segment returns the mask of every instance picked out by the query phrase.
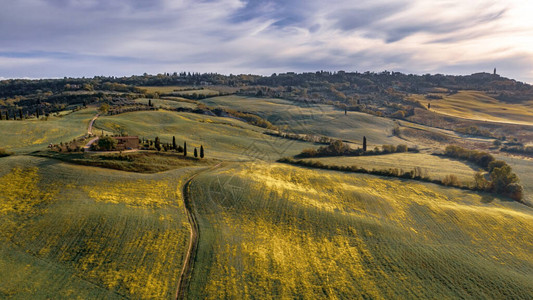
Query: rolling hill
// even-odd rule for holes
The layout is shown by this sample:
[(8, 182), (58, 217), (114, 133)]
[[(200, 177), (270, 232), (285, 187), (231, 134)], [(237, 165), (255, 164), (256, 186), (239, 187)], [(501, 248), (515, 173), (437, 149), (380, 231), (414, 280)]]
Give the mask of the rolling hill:
[(6, 121), (0, 121), (0, 147), (18, 153), (27, 153), (45, 148), (51, 143), (68, 142), (87, 133), (87, 127), (90, 121), (96, 114), (96, 109), (85, 109), (69, 113), (60, 117), (52, 116), (45, 120), (30, 119), (26, 120)]
[(200, 238), (193, 278), (188, 291), (189, 298), (304, 298), (474, 298), (482, 295), (498, 298), (527, 298), (532, 295), (531, 276), (533, 269), (533, 210), (526, 206), (488, 195), (402, 180), (329, 171), (319, 171), (276, 164), (249, 163), (226, 167), (199, 175), (191, 184), (190, 195), (195, 200), (193, 209), (199, 218)]
[(21, 156), (0, 159), (0, 252), (0, 298), (106, 298), (111, 299), (134, 298), (175, 298), (178, 278), (189, 237), (189, 224), (186, 219), (181, 192), (181, 185), (188, 176), (199, 169), (193, 167), (151, 175), (131, 173), (65, 164), (54, 160)]

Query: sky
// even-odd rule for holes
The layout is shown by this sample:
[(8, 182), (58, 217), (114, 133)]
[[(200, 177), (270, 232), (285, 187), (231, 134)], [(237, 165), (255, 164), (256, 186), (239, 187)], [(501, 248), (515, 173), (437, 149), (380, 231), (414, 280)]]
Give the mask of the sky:
[(246, 0), (18, 0), (0, 0), (0, 78), (47, 78), (109, 76), (123, 76), (185, 71), (196, 72), (214, 72), (224, 74), (254, 74), (269, 75), (273, 73), (327, 71), (394, 71), (416, 74), (436, 73), (465, 75), (480, 72), (491, 72), (495, 67), (500, 75), (533, 84), (533, 0), (357, 0), (278, 0), (268, 1)]

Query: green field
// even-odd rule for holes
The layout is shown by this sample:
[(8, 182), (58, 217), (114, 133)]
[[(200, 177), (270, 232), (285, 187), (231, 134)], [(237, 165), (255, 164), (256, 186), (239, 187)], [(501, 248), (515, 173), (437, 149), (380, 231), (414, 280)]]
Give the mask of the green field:
[(502, 102), (479, 91), (463, 91), (451, 95), (439, 94), (443, 99), (433, 100), (428, 100), (422, 95), (412, 95), (411, 97), (425, 104), (431, 103), (431, 110), (443, 114), (474, 120), (488, 121), (529, 125), (533, 125), (533, 99), (528, 102), (520, 104), (511, 104)]
[(319, 161), (326, 165), (339, 166), (358, 166), (370, 170), (374, 169), (381, 170), (387, 170), (390, 168), (396, 168), (404, 171), (408, 171), (412, 170), (416, 167), (420, 167), (423, 173), (428, 175), (432, 179), (437, 179), (441, 180), (446, 176), (452, 174), (457, 176), (460, 182), (465, 183), (469, 183), (473, 181), (474, 175), (479, 168), (473, 165), (469, 165), (457, 160), (437, 156), (423, 153), (394, 153), (394, 154), (367, 156), (345, 156), (327, 157), (306, 159), (306, 160)]
[(47, 121), (34, 119), (19, 121), (0, 121), (0, 147), (18, 153), (27, 153), (45, 148), (51, 143), (67, 142), (86, 133), (89, 121), (96, 115), (96, 110), (90, 108), (68, 114), (61, 117), (49, 117)]
[(194, 147), (204, 146), (207, 158), (213, 158), (229, 160), (245, 160), (257, 158), (269, 160), (275, 160), (281, 157), (299, 153), (305, 148), (311, 148), (314, 144), (274, 137), (263, 134), (264, 129), (250, 125), (241, 121), (230, 118), (223, 118), (191, 113), (162, 111), (152, 111), (134, 112), (111, 116), (100, 117), (95, 123), (96, 128), (115, 132), (119, 127), (124, 128), (128, 134), (153, 139), (158, 135), (163, 142), (171, 142), (174, 135), (178, 144), (187, 143), (189, 155), (192, 155)]
[(530, 298), (533, 294), (533, 209), (518, 203), (472, 192), (403, 180), (330, 171), (319, 171), (277, 164), (249, 163), (225, 167), (199, 176), (191, 183), (191, 193), (200, 228), (200, 240), (192, 281), (187, 294), (189, 299), (218, 298), (352, 299), (457, 298)]
[(189, 228), (182, 201), (181, 186), (186, 178), (197, 168), (188, 168), (152, 175), (131, 173), (65, 164), (49, 159), (19, 156), (0, 159), (0, 259), (0, 298), (32, 299), (71, 298), (87, 299), (96, 298), (147, 298), (168, 299), (175, 297), (178, 278), (189, 238)]
[(406, 143), (406, 141), (391, 135), (395, 124), (392, 120), (358, 112), (350, 112), (344, 116), (344, 111), (338, 110), (330, 105), (311, 104), (307, 105), (281, 99), (271, 99), (235, 96), (223, 96), (199, 100), (211, 107), (224, 107), (236, 110), (254, 113), (264, 118), (288, 132), (321, 135), (362, 143), (362, 138), (366, 135), (369, 145), (395, 144)]
[(219, 95), (219, 91), (215, 89), (201, 88), (194, 87), (178, 86), (139, 86), (139, 88), (144, 89), (148, 92), (152, 93), (156, 92), (160, 94), (166, 94), (187, 95), (191, 95), (195, 93), (202, 95)]
[(141, 99), (136, 99), (135, 102), (144, 104), (148, 104), (150, 100), (151, 101), (154, 107), (159, 107), (167, 109), (184, 108), (189, 108), (194, 109), (198, 106), (195, 104), (183, 101), (176, 100), (162, 99), (155, 99), (139, 98)]

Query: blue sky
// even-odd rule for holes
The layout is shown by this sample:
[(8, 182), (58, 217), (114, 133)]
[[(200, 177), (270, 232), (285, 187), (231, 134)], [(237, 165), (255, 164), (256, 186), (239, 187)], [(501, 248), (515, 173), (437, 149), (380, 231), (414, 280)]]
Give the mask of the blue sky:
[(133, 1), (127, 0), (0, 0), (0, 78), (38, 78), (47, 77), (111, 75), (115, 76), (182, 71), (259, 74), (269, 75), (273, 72), (330, 70), (363, 71), (396, 71), (419, 74), (429, 73), (468, 74), (482, 71), (491, 72), (495, 66), (502, 75), (533, 84), (533, 5), (530, 0), (486, 0), (482, 1), (446, 0), (301, 1), (211, 0), (198, 1), (174, 0)]

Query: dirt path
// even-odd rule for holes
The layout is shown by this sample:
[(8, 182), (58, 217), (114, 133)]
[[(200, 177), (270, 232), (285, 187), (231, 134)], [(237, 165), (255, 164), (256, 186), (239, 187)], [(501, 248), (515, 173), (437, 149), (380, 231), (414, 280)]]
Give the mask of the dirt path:
[(99, 137), (96, 137), (92, 139), (82, 148), (84, 148), (84, 152), (90, 152), (90, 149), (91, 145), (99, 139)]
[(193, 210), (193, 205), (189, 194), (191, 182), (195, 177), (203, 172), (210, 170), (213, 170), (221, 165), (221, 162), (214, 167), (200, 171), (187, 180), (182, 189), (182, 193), (188, 219), (191, 226), (190, 238), (188, 247), (178, 282), (178, 285), (176, 295), (176, 299), (185, 299), (187, 289), (192, 276), (192, 272), (194, 267), (194, 263), (197, 252), (199, 236), (199, 228), (197, 220)]
[(96, 114), (92, 119), (89, 124), (87, 133), (90, 135), (92, 135), (92, 128), (95, 121), (99, 116), (99, 114)]

